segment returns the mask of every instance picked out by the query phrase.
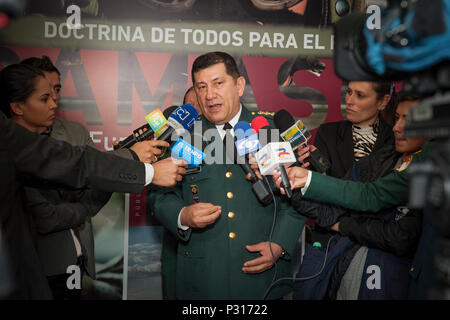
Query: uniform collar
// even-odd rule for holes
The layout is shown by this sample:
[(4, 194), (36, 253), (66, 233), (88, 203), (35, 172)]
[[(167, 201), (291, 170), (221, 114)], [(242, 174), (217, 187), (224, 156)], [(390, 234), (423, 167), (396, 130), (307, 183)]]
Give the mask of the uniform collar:
[[(240, 107), (238, 112), (228, 123), (234, 128), (235, 126), (238, 122), (242, 112), (242, 104), (240, 104)], [(222, 139), (223, 139), (225, 135), (225, 131), (223, 130), (224, 124), (220, 124), (222, 125), (216, 125), (216, 127)], [(234, 136), (234, 129), (231, 129), (230, 133)]]

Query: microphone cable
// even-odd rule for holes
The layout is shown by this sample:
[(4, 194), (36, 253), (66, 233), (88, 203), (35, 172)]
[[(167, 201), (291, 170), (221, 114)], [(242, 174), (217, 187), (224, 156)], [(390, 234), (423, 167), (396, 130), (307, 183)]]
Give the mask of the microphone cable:
[[(319, 276), (323, 271), (325, 267), (327, 259), (328, 252), (331, 241), (335, 236), (334, 234), (328, 241), (325, 254), (324, 261), (321, 268), (318, 273), (314, 274), (315, 275), (300, 278), (294, 277), (287, 277), (281, 278), (275, 281), (273, 281), (273, 279), (271, 284), (264, 295), (263, 300), (266, 300), (266, 298), (271, 289), (279, 282), (288, 280), (299, 281), (304, 281), (313, 279)], [(276, 262), (275, 265), (276, 267)]]

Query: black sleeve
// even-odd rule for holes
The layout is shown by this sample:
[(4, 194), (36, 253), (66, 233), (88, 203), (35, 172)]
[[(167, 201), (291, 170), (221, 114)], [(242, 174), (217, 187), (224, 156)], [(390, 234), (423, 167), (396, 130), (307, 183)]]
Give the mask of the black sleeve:
[(361, 215), (357, 217), (344, 217), (340, 220), (339, 231), (342, 235), (350, 237), (354, 241), (366, 246), (375, 248), (393, 253), (398, 256), (410, 256), (414, 255), (421, 232), (422, 218), (422, 210), (411, 210), (399, 220), (389, 220), (389, 221)]
[(7, 144), (6, 148), (13, 159), (15, 169), (23, 184), (34, 186), (40, 186), (44, 185), (49, 188), (60, 186), (79, 188), (89, 187), (100, 190), (114, 192), (124, 192), (137, 193), (141, 191), (145, 183), (145, 167), (142, 163), (122, 158), (109, 154), (103, 153), (90, 147), (72, 147), (70, 144), (39, 135), (28, 130), (1, 116), (0, 121), (0, 133), (3, 141)]
[(348, 213), (347, 209), (339, 206), (325, 204), (320, 202), (317, 202), (312, 200), (302, 199), (301, 192), (300, 190), (295, 190), (291, 200), (291, 204), (297, 212), (306, 217), (312, 219), (315, 223), (321, 227), (325, 228), (329, 228), (339, 221), (340, 218), (344, 216)]
[(32, 214), (34, 223), (39, 233), (44, 234), (77, 227), (85, 222), (86, 217), (94, 217), (106, 203), (110, 199), (111, 193), (89, 189), (80, 191), (64, 191), (63, 202), (59, 203), (55, 203), (45, 195), (49, 192), (58, 192), (55, 190), (40, 190), (33, 188), (25, 188), (28, 209)]
[(319, 149), (321, 156), (327, 160), (330, 164), (332, 164), (329, 152), (326, 141), (327, 141), (325, 131), (323, 126), (320, 126), (316, 134), (314, 142), (314, 146)]
[[(38, 232), (42, 234), (46, 234), (76, 227), (84, 223), (87, 213), (87, 209), (82, 203), (72, 203), (68, 202), (56, 204), (53, 203), (48, 199), (38, 189), (32, 188), (24, 188), (27, 209), (32, 215), (34, 224)], [(52, 190), (54, 192), (58, 191)]]

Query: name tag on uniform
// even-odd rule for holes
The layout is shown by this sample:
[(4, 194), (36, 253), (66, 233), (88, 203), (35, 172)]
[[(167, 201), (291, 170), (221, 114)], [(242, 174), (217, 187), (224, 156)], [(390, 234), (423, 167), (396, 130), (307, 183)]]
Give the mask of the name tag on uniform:
[(202, 171), (202, 167), (200, 164), (199, 166), (192, 168), (187, 168), (186, 171), (186, 175), (189, 174), (193, 174), (198, 173)]

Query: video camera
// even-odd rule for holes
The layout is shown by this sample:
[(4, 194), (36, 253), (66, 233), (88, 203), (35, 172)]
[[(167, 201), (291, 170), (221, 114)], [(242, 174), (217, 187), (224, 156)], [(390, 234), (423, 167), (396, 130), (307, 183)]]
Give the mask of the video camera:
[(429, 216), (438, 235), (436, 240), (435, 265), (436, 273), (442, 284), (432, 292), (433, 298), (450, 297), (450, 0), (389, 0), (387, 7), (372, 14), (354, 13), (342, 19), (335, 24), (335, 44), (334, 55), (335, 71), (338, 76), (348, 81), (403, 81), (403, 90), (423, 97), (420, 104), (410, 110), (404, 134), (409, 137), (430, 137), (436, 141), (433, 151), (427, 161), (410, 166), (410, 208), (424, 209)]

